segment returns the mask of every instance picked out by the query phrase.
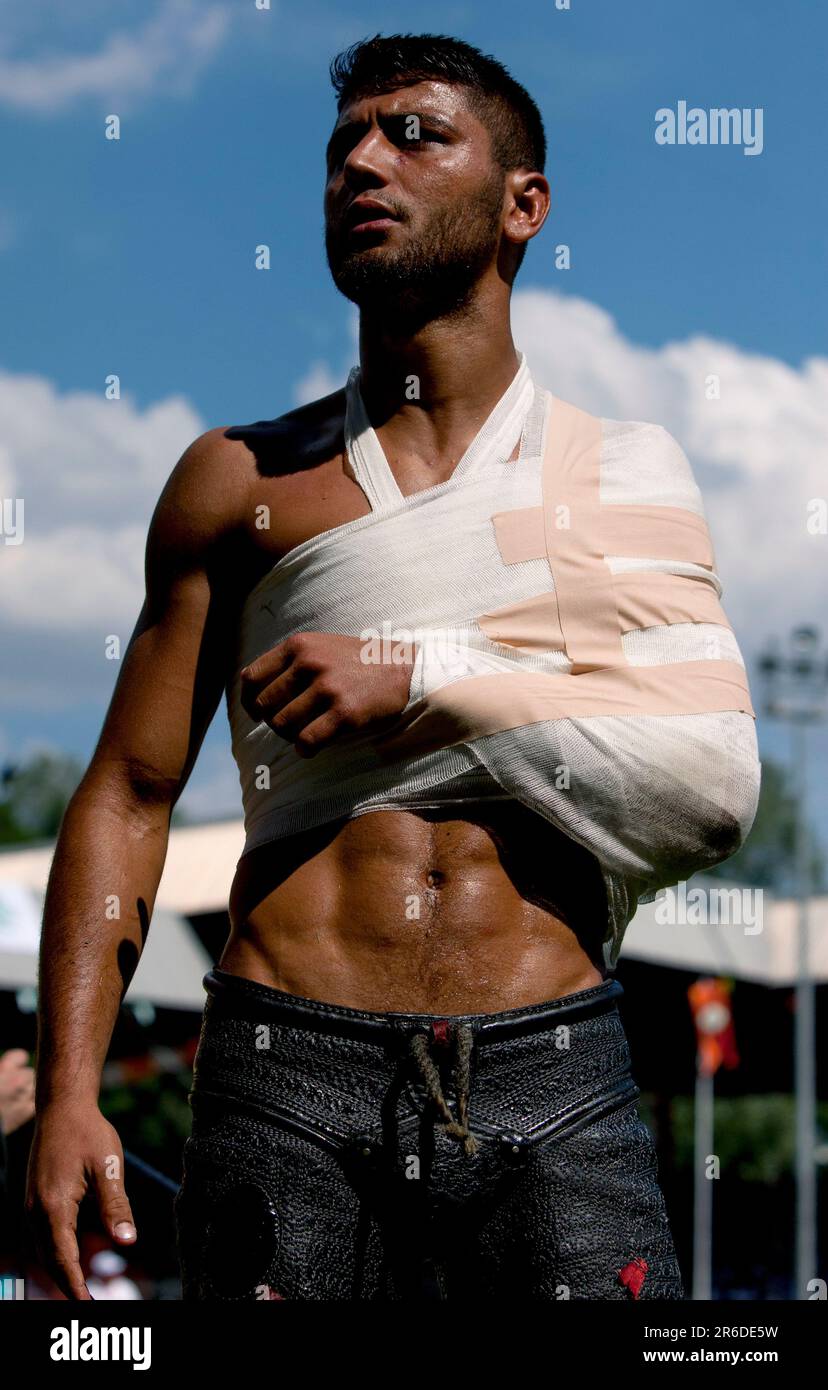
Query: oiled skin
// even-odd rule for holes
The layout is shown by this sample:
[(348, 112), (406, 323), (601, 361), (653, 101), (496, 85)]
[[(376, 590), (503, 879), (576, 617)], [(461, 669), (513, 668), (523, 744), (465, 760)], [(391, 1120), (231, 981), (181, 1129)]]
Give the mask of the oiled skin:
[[(225, 969), (299, 995), (364, 1009), (442, 1013), (490, 1012), (538, 1002), (596, 984), (604, 977), (599, 944), (607, 915), (601, 877), (593, 857), (517, 801), (502, 801), (410, 811), (374, 811), (263, 846), (241, 861), (230, 895), (232, 933), (220, 964)], [(348, 473), (340, 431), (345, 398), (341, 392), (274, 422), (228, 432), (238, 448), (246, 446), (257, 458), (250, 500), (270, 506), (273, 523), (269, 532), (253, 531), (249, 540), (260, 549), (261, 573), (301, 540), (368, 512), (369, 502)], [(395, 476), (405, 496), (440, 479), (400, 469)]]
[[(93, 1192), (108, 1239), (124, 1247), (138, 1238), (123, 1179), (124, 1157), (118, 1134), (98, 1108), (101, 1073), (121, 1001), (143, 949), (167, 852), (170, 820), (233, 669), (240, 615), (247, 594), (275, 562), (300, 541), (367, 513), (369, 502), (347, 469), (343, 447), (344, 395), (341, 391), (300, 410), (256, 426), (210, 429), (191, 444), (173, 470), (154, 512), (147, 541), (145, 602), (121, 662), (109, 709), (88, 769), (65, 812), (49, 878), (41, 943), (35, 1133), (30, 1158), (26, 1204), (44, 1263), (67, 1298), (88, 1301), (75, 1231), (80, 1203)], [(240, 867), (230, 897), (232, 931), (220, 965), (289, 992), (365, 1009), (437, 1013), (492, 1012), (550, 999), (599, 982), (606, 903), (596, 861), (528, 811), (506, 802), (437, 813), (374, 812), (260, 848)], [(456, 84), (426, 80), (345, 104), (328, 157), (324, 213), (335, 243), (357, 245), (368, 259), (387, 257), (400, 292), (360, 304), (360, 361), (366, 406), (401, 491), (405, 496), (446, 479), (514, 377), (518, 361), (510, 329), (509, 300), (518, 256), (549, 214), (550, 194), (544, 175), (523, 166), (504, 172), (496, 240), (466, 302), (450, 312), (431, 312), (396, 271), (407, 245), (433, 257), (435, 221), (461, 235), (494, 171), (491, 136)], [(369, 196), (395, 216), (367, 233), (347, 224), (354, 199)], [(412, 373), (422, 388), (416, 403), (402, 394)], [(411, 141), (407, 112), (421, 117), (421, 136)], [(375, 668), (385, 693), (399, 675)], [(260, 526), (261, 506), (269, 508), (270, 527)]]
[[(447, 1014), (497, 1011), (554, 998), (601, 981), (599, 928), (603, 920), (600, 886), (591, 881), (588, 857), (521, 805), (503, 803), (417, 811), (377, 811), (253, 851), (237, 874), (232, 893), (233, 930), (220, 966), (294, 994), (364, 1009)], [(562, 885), (577, 883), (577, 895)]]

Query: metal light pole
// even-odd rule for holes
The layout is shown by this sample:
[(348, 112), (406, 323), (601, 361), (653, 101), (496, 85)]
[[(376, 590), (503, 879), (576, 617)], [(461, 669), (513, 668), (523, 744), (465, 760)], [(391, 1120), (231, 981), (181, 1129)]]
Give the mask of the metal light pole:
[(819, 632), (813, 627), (798, 627), (791, 632), (788, 655), (780, 655), (776, 648), (769, 648), (759, 659), (759, 669), (765, 683), (764, 714), (789, 721), (792, 725), (796, 812), (795, 878), (799, 903), (798, 920), (797, 980), (795, 1002), (796, 1199), (795, 1298), (808, 1299), (807, 1284), (817, 1276), (817, 1196), (815, 1028), (815, 988), (810, 969), (809, 942), (810, 853), (806, 806), (807, 726), (826, 717), (828, 698), (828, 664), (819, 651)]
[(712, 1257), (713, 1183), (708, 1176), (705, 1165), (708, 1156), (714, 1151), (714, 1075), (703, 1071), (701, 1056), (697, 1053), (694, 1113), (694, 1214), (692, 1301), (710, 1301), (712, 1297)]

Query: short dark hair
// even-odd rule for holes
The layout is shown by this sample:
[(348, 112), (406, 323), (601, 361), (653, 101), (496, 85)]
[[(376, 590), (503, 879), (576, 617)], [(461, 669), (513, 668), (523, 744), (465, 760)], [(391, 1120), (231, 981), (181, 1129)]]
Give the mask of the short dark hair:
[(331, 81), (337, 96), (338, 113), (348, 102), (366, 95), (377, 95), (421, 81), (440, 80), (467, 88), (470, 108), (489, 130), (493, 157), (504, 172), (522, 167), (543, 173), (546, 156), (546, 142), (541, 112), (525, 88), (515, 80), (500, 62), (463, 41), (446, 36), (428, 34), (377, 36), (358, 42), (335, 57), (330, 66)]

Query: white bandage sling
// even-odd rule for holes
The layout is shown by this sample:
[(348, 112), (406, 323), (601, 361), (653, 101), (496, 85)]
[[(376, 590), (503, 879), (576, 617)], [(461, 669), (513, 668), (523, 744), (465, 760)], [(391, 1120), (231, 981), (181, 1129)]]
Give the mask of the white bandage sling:
[(404, 498), (366, 415), (356, 367), (348, 379), (345, 436), (350, 468), (373, 508), (369, 514), (323, 532), (290, 550), (249, 594), (242, 616), (236, 671), (288, 636), (304, 629), (361, 636), (366, 660), (393, 660), (413, 638), (417, 654), (407, 706), (390, 732), (349, 734), (307, 760), (263, 723), (255, 724), (241, 707), (238, 673), (227, 684), (227, 705), (245, 812), (245, 854), (262, 844), (343, 816), (496, 798), (520, 801), (593, 853), (601, 868), (607, 896), (604, 959), (613, 967), (636, 903), (735, 852), (756, 816), (760, 773), (753, 712), (743, 659), (720, 602), (722, 592), (699, 491), (686, 456), (667, 430), (653, 424), (595, 418), (537, 386), (522, 355), (518, 373), (448, 480)]

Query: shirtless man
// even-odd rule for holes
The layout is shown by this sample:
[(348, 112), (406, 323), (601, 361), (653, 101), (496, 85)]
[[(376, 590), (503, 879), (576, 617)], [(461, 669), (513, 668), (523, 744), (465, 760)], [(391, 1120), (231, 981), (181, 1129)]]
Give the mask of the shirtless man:
[[(628, 1299), (648, 1270), (643, 1296), (683, 1297), (648, 1137), (636, 1114), (616, 999), (601, 956), (607, 909), (599, 866), (590, 854), (516, 800), (484, 798), (457, 806), (446, 804), (341, 817), (255, 849), (241, 859), (230, 896), (231, 933), (216, 974), (197, 1066), (196, 1122), (178, 1211), (185, 1298), (448, 1297), (470, 1291)], [(48, 889), (42, 951), (36, 1129), (27, 1203), (53, 1276), (69, 1298), (87, 1299), (75, 1233), (78, 1203), (93, 1188), (105, 1226), (119, 1246), (136, 1240), (118, 1136), (98, 1108), (99, 1079), (119, 1005), (141, 953), (166, 855), (170, 819), (229, 678), (244, 600), (278, 560), (303, 541), (365, 515), (370, 507), (349, 466), (343, 439), (343, 390), (273, 421), (201, 435), (177, 463), (154, 512), (147, 545), (146, 596), (92, 760), (63, 820)], [(511, 287), (529, 240), (539, 232), (550, 209), (542, 123), (533, 102), (502, 68), (462, 43), (425, 37), (376, 40), (339, 62), (339, 114), (327, 151), (326, 248), (335, 284), (360, 307), (361, 389), (371, 421), (404, 497), (445, 481), (519, 370), (508, 317)], [(309, 760), (354, 730), (387, 730), (408, 702), (411, 664), (365, 664), (359, 636), (312, 632), (280, 642), (275, 627), (273, 645), (243, 672), (244, 707)], [(551, 1165), (542, 1142), (531, 1152), (513, 1119), (527, 1110), (509, 1087), (539, 1082), (551, 1134), (580, 1087), (576, 1069), (591, 1057), (593, 1075), (612, 1051), (622, 1107), (560, 1142)], [(239, 1027), (270, 1027), (265, 1051), (250, 1037), (250, 1066), (273, 1068), (229, 1083), (238, 1104), (220, 1098), (219, 1054)], [(341, 1135), (329, 1114), (301, 1114), (301, 1097), (328, 1095), (328, 1067), (353, 1068), (355, 1121)], [(477, 1046), (472, 1070), (502, 1108), (469, 1128), (469, 1056)], [(256, 1167), (263, 1123), (269, 1123), (276, 1176)], [(387, 1136), (387, 1098), (400, 1065), (396, 1141)], [(561, 1018), (579, 1045), (555, 1051)], [(397, 1052), (393, 1016), (414, 1021)], [(414, 921), (399, 909), (410, 894), (422, 904)], [(119, 897), (121, 918), (109, 920), (104, 899)], [(408, 399), (403, 383), (419, 378), (419, 399)], [(267, 1117), (253, 1113), (265, 1093), (273, 1100)], [(485, 1061), (499, 1048), (512, 1070)], [(483, 1043), (485, 1015), (501, 1028)], [(620, 1155), (608, 1173), (610, 1140)], [(649, 1213), (631, 1235), (635, 1212)]]

